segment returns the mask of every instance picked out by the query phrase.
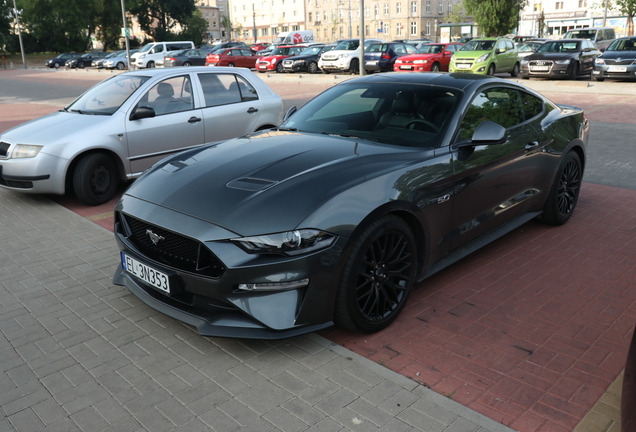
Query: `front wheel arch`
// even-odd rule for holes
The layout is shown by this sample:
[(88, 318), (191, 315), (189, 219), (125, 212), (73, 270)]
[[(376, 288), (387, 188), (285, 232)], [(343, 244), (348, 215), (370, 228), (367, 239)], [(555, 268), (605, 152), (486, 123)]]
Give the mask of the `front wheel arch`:
[(123, 163), (119, 156), (114, 152), (104, 149), (95, 149), (75, 155), (72, 160), (72, 161), (69, 165), (65, 175), (65, 194), (74, 193), (73, 180), (74, 173), (78, 163), (82, 158), (91, 153), (102, 153), (108, 155), (115, 163), (117, 168), (119, 181), (121, 183), (125, 182), (128, 180), (126, 176), (126, 171)]

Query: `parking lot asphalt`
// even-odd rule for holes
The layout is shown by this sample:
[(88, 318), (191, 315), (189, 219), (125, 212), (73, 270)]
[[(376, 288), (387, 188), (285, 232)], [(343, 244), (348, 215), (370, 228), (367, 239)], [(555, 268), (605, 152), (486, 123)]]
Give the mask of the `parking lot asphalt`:
[[(69, 198), (30, 196), (0, 190), (0, 347), (0, 406), (4, 414), (0, 430), (267, 430), (505, 431), (617, 431), (615, 392), (636, 317), (636, 189), (634, 185), (633, 114), (636, 98), (633, 83), (560, 82), (533, 80), (525, 83), (559, 102), (584, 107), (593, 125), (589, 161), (577, 211), (567, 226), (552, 229), (533, 221), (417, 286), (406, 310), (388, 330), (369, 336), (352, 335), (336, 328), (284, 341), (250, 341), (199, 337), (193, 330), (146, 307), (126, 290), (110, 283), (119, 256), (111, 234), (113, 203), (85, 209)], [(292, 98), (324, 88), (348, 76), (290, 77), (271, 75), (262, 77), (284, 97)], [(0, 130), (51, 111), (57, 101), (35, 104), (4, 98), (0, 89), (0, 104), (11, 106), (0, 115)], [(90, 74), (58, 73), (70, 85)], [(606, 406), (604, 419), (595, 415), (600, 399)]]

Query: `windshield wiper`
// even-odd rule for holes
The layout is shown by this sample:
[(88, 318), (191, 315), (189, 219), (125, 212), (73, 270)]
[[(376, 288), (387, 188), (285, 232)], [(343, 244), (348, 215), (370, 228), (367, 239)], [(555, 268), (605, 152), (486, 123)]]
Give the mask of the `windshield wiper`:
[(81, 110), (77, 109), (73, 109), (69, 111), (71, 112), (75, 112), (81, 114), (86, 114)]
[(278, 130), (281, 131), (298, 131), (298, 129), (297, 128), (293, 128), (279, 127)]

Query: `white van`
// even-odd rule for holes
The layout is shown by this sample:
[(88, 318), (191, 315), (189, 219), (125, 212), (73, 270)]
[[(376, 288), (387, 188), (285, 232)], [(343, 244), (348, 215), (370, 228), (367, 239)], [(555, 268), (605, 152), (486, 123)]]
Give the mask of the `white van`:
[(195, 46), (192, 41), (171, 41), (167, 42), (153, 42), (145, 45), (136, 53), (131, 56), (132, 62), (131, 60), (132, 65), (138, 68), (153, 68), (158, 59), (162, 59), (167, 52), (172, 51), (190, 48), (194, 50)]
[(591, 41), (597, 49), (602, 50), (606, 49), (609, 45), (616, 37), (614, 28), (608, 27), (594, 27), (590, 28), (579, 28), (570, 30), (564, 34), (563, 39), (577, 38), (578, 39), (587, 39)]
[(276, 46), (281, 45), (293, 45), (305, 43), (313, 43), (315, 40), (313, 30), (299, 30), (301, 31), (282, 32), (277, 35), (272, 44)]

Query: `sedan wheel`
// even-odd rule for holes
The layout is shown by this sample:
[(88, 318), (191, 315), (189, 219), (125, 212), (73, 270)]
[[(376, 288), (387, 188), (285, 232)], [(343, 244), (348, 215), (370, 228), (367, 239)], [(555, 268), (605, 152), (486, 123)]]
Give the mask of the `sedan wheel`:
[(440, 72), (440, 67), (439, 63), (434, 63), (431, 68), (431, 72)]
[(228, 67), (235, 67), (235, 64), (233, 63), (228, 63)]
[(118, 62), (116, 66), (116, 67), (118, 70), (122, 70), (126, 67), (125, 66), (123, 62)]
[(488, 69), (487, 75), (494, 76), (495, 74), (495, 65), (493, 64), (491, 64)]
[(369, 333), (381, 330), (393, 322), (405, 306), (417, 276), (417, 251), (413, 234), (406, 222), (395, 216), (387, 215), (366, 226), (357, 238), (353, 239), (353, 244), (341, 275), (335, 307), (335, 324), (351, 331)]
[(112, 158), (104, 154), (98, 153), (94, 153), (83, 157), (78, 163), (73, 176), (73, 183), (75, 194), (79, 200), (88, 205), (99, 205), (107, 202), (114, 196), (118, 186), (117, 168)]
[(567, 222), (571, 216), (577, 204), (582, 178), (582, 171), (580, 158), (576, 152), (570, 151), (564, 158), (561, 164), (547, 200), (544, 206), (543, 212), (541, 219), (545, 222), (552, 225), (561, 225)]
[(574, 63), (570, 69), (570, 71), (568, 77), (568, 78), (572, 79), (576, 79), (579, 74), (579, 65), (578, 63)]
[(191, 66), (193, 65), (189, 62), (184, 62), (183, 65), (184, 67)]
[(352, 59), (350, 65), (349, 72), (352, 74), (359, 74), (359, 60), (357, 59)]
[(308, 66), (308, 73), (313, 74), (315, 74), (319, 72), (319, 69), (316, 62), (310, 62)]
[(77, 64), (77, 68), (83, 69), (84, 67), (84, 63), (82, 62), (78, 62)]
[(279, 73), (284, 73), (284, 67), (282, 63), (283, 62), (279, 62), (276, 67), (276, 72)]
[(513, 68), (513, 69), (510, 73), (511, 77), (517, 77), (519, 74), (520, 67), (519, 63), (516, 63)]

